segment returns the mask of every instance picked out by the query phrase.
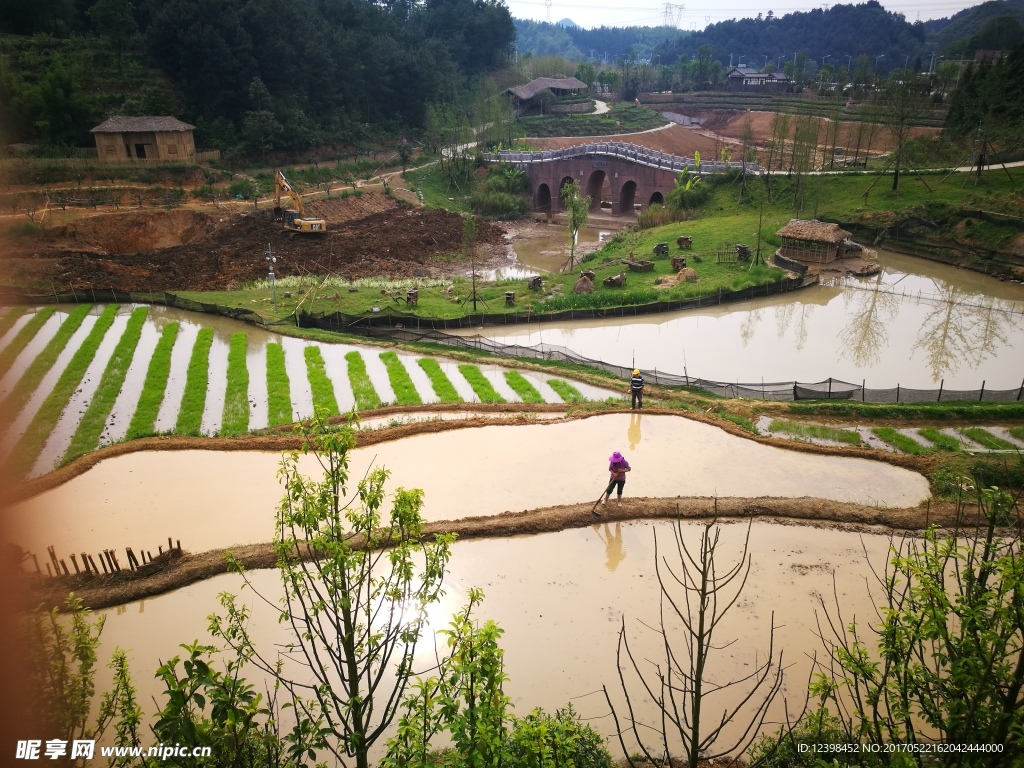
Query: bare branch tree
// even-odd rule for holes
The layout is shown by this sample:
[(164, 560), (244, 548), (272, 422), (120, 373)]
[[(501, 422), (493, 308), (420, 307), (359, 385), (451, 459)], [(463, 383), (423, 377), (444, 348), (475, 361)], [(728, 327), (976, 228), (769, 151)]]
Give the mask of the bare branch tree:
[[(623, 617), (617, 656), (619, 682), (625, 698), (625, 711), (617, 711), (606, 685), (603, 690), (612, 712), (623, 753), (630, 755), (625, 736), (633, 737), (647, 761), (667, 760), (681, 748), (689, 768), (697, 768), (698, 761), (742, 754), (756, 737), (783, 683), (782, 651), (774, 655), (774, 613), (768, 635), (768, 650), (763, 662), (756, 664), (750, 673), (721, 683), (712, 671), (713, 652), (728, 648), (735, 640), (723, 642), (715, 637), (724, 616), (735, 606), (750, 574), (749, 524), (738, 561), (723, 572), (716, 563), (721, 533), (714, 518), (703, 526), (699, 551), (693, 551), (685, 544), (682, 525), (677, 520), (673, 525), (675, 550), (673, 559), (660, 554), (657, 533), (655, 537), (656, 573), (661, 594), (658, 627), (649, 627), (658, 637), (660, 659), (643, 659), (630, 643)], [(640, 722), (637, 709), (643, 699), (649, 699), (656, 706), (658, 723)], [(682, 648), (677, 641), (680, 630), (684, 640)], [(723, 741), (727, 727), (733, 733)]]

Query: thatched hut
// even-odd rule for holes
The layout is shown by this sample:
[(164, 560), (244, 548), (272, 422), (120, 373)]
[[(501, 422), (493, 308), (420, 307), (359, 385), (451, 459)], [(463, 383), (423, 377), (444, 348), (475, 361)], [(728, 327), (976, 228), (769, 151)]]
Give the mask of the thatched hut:
[(845, 252), (844, 240), (852, 235), (835, 224), (812, 220), (803, 220), (793, 219), (774, 234), (783, 240), (779, 252), (781, 256), (801, 262), (818, 264), (827, 263), (844, 256)]
[(588, 276), (581, 274), (580, 278), (574, 283), (573, 290), (574, 294), (586, 294), (593, 293), (595, 290), (594, 284)]

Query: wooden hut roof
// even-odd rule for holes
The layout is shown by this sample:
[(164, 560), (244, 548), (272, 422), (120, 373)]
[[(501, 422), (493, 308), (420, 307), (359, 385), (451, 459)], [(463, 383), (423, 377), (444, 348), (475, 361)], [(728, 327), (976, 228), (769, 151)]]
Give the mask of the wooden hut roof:
[(587, 85), (575, 77), (563, 78), (543, 78), (537, 78), (523, 86), (507, 89), (513, 94), (523, 100), (532, 99), (538, 93), (546, 88), (562, 90), (578, 90), (587, 89)]
[(99, 125), (91, 129), (90, 133), (131, 133), (193, 131), (195, 126), (183, 122), (172, 116), (115, 116), (108, 119)]
[(836, 224), (823, 222), (815, 220), (804, 220), (792, 219), (782, 228), (776, 232), (776, 236), (814, 242), (833, 243), (838, 243), (851, 236), (851, 233), (842, 229)]

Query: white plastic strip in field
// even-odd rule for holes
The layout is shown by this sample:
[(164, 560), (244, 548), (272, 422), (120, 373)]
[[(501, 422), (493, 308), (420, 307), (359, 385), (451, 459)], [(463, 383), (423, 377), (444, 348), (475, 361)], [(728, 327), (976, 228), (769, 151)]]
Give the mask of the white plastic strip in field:
[(226, 391), (227, 379), (228, 356), (230, 349), (229, 337), (218, 333), (214, 335), (209, 357), (208, 384), (201, 429), (202, 434), (211, 435), (217, 433), (221, 428)]
[(117, 315), (98, 346), (93, 360), (87, 368), (78, 387), (69, 400), (55, 426), (43, 446), (29, 476), (35, 476), (50, 471), (61, 459), (69, 446), (82, 418), (99, 386), (104, 372), (112, 356), (116, 346), (125, 332), (130, 315), (123, 313)]
[(79, 348), (97, 321), (97, 315), (87, 315), (83, 320), (82, 324), (72, 336), (56, 360), (22, 410), (5, 431), (3, 439), (0, 443), (0, 461), (4, 460), (17, 442), (24, 434), (32, 420)]
[(520, 371), (524, 377), (539, 393), (545, 403), (562, 403), (564, 401), (547, 382), (547, 377), (534, 372), (524, 371)]
[(508, 402), (513, 403), (522, 402), (522, 398), (516, 393), (508, 383), (504, 375), (506, 369), (492, 366), (481, 366), (481, 371), (484, 376), (491, 384), (497, 393)]
[(266, 342), (255, 343), (250, 339), (246, 353), (246, 363), (249, 375), (248, 393), (250, 412), (249, 429), (261, 429), (268, 426), (268, 395), (266, 366)]
[(159, 432), (171, 431), (175, 428), (185, 387), (189, 363), (200, 327), (190, 322), (181, 322), (176, 341), (172, 350), (170, 369), (164, 400), (161, 404), (155, 424), (155, 430)]
[(7, 397), (31, 364), (56, 334), (60, 326), (67, 318), (67, 313), (58, 311), (53, 314), (40, 328), (33, 338), (15, 359), (11, 367), (0, 380), (0, 401)]
[(347, 345), (334, 345), (320, 344), (320, 350), (324, 360), (325, 372), (333, 385), (336, 400), (341, 413), (345, 413), (353, 409), (355, 405), (355, 401), (348, 375), (347, 362), (344, 355), (353, 348)]
[(364, 348), (360, 350), (363, 358), (368, 376), (382, 404), (396, 402), (396, 397), (385, 365), (380, 358), (380, 350), (372, 348)]
[(285, 366), (289, 381), (292, 409), (292, 418), (296, 420), (310, 416), (313, 412), (311, 387), (309, 383), (307, 367), (305, 359), (305, 347), (310, 344), (304, 340), (287, 337), (281, 337), (280, 342), (284, 352)]
[(142, 328), (138, 344), (121, 390), (115, 402), (103, 433), (100, 438), (100, 445), (121, 440), (125, 437), (137, 407), (145, 382), (146, 375), (161, 332), (148, 318)]
[(433, 403), (439, 400), (426, 373), (419, 364), (420, 357), (402, 353), (398, 353), (398, 358), (402, 363), (421, 398), (424, 403)]
[(0, 339), (0, 350), (5, 349), (14, 339), (20, 331), (30, 320), (34, 313), (27, 312), (20, 317), (16, 319), (11, 327)]

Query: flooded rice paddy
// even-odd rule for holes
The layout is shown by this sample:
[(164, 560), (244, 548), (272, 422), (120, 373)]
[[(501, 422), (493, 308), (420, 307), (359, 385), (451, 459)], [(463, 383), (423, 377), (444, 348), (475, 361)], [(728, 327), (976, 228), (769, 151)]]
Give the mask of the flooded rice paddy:
[[(170, 357), (170, 370), (154, 425), (156, 432), (173, 432), (178, 422), (191, 359), (201, 328), (212, 328), (213, 338), (208, 357), (207, 384), (200, 428), (205, 435), (221, 431), (228, 377), (228, 359), (231, 334), (246, 333), (246, 367), (248, 372), (249, 430), (269, 426), (267, 348), (272, 343), (282, 346), (290, 399), (290, 422), (313, 414), (313, 394), (305, 352), (310, 346), (320, 350), (326, 375), (340, 410), (346, 412), (357, 404), (349, 379), (348, 352), (358, 352), (364, 361), (367, 375), (380, 403), (398, 401), (389, 373), (380, 357), (382, 348), (344, 344), (329, 344), (284, 336), (219, 316), (193, 314), (151, 305), (124, 382), (100, 434), (100, 445), (124, 439), (134, 414), (160, 334), (169, 322), (178, 322), (179, 330)], [(132, 307), (124, 306), (99, 344), (93, 359), (35, 459), (30, 475), (46, 473), (61, 462), (97, 389), (114, 350), (125, 330)], [(20, 411), (0, 432), (0, 461), (6, 459), (33, 422), (43, 404), (96, 323), (101, 307), (96, 308), (77, 329)], [(0, 403), (13, 392), (31, 364), (68, 318), (67, 312), (59, 311), (41, 327), (0, 381)], [(427, 373), (418, 365), (423, 356), (397, 351), (399, 363), (413, 383), (418, 397), (426, 404), (440, 400)], [(479, 402), (481, 398), (454, 361), (434, 358), (462, 401)], [(481, 374), (503, 400), (514, 403), (522, 400), (505, 379), (508, 368), (495, 365), (478, 365)], [(524, 370), (522, 375), (545, 403), (564, 403), (564, 399), (550, 386), (548, 375)], [(598, 400), (623, 394), (576, 381), (570, 383), (583, 399)], [(8, 345), (31, 315), (29, 311), (3, 338)]]
[[(425, 492), (424, 515), (427, 520), (456, 519), (596, 500), (607, 482), (607, 459), (614, 450), (623, 451), (633, 468), (626, 484), (626, 499), (641, 496), (813, 497), (891, 507), (913, 506), (928, 496), (927, 479), (911, 471), (868, 460), (793, 452), (741, 439), (718, 428), (673, 415), (606, 414), (570, 422), (488, 426), (425, 434), (352, 451), (350, 468), (353, 484), (373, 465), (394, 471), (388, 487), (422, 488)], [(49, 544), (64, 552), (143, 546), (153, 549), (170, 535), (191, 552), (271, 540), (281, 490), (276, 474), (281, 455), (267, 452), (157, 451), (129, 454), (106, 460), (62, 486), (15, 505), (8, 513), (16, 543), (41, 555)], [(315, 461), (305, 456), (303, 470), (312, 474)]]
[[(942, 380), (949, 389), (996, 389), (1018, 388), (1024, 379), (1024, 286), (919, 258), (879, 250), (882, 272), (872, 277), (847, 279), (842, 285), (821, 285), (782, 295), (704, 309), (626, 318), (476, 329), (466, 335), (479, 334), (503, 343), (560, 345), (588, 358), (620, 365), (663, 371), (725, 382), (821, 381), (830, 377), (874, 387), (937, 388)], [(543, 270), (547, 264), (525, 248), (519, 257), (528, 265)]]
[[(632, 647), (644, 658), (656, 659), (658, 650), (653, 634), (639, 622), (657, 626), (659, 589), (654, 569), (654, 536), (657, 531), (660, 555), (675, 555), (670, 522), (607, 524), (528, 537), (458, 542), (454, 545), (444, 599), (430, 611), (428, 635), (446, 627), (452, 615), (466, 604), (468, 589), (478, 587), (486, 593), (477, 618), (494, 620), (505, 630), (500, 642), (505, 651), (506, 690), (519, 717), (539, 705), (550, 711), (569, 703), (601, 733), (610, 737), (615, 729), (600, 687), (607, 685), (617, 707), (623, 703), (616, 668), (617, 636), (624, 618)], [(813, 654), (822, 650), (815, 633), (821, 598), (834, 610), (836, 597), (841, 601), (843, 622), (875, 620), (874, 603), (866, 587), (871, 578), (864, 550), (877, 568), (884, 562), (889, 543), (888, 536), (757, 522), (750, 533), (751, 572), (740, 600), (720, 626), (718, 638), (737, 642), (712, 656), (706, 679), (720, 684), (748, 673), (765, 658), (774, 613), (776, 656), (781, 648), (786, 669), (782, 693), (792, 709), (803, 699)], [(273, 654), (273, 646), (289, 638), (272, 611), (241, 586), (238, 575), (224, 575), (159, 597), (107, 611), (102, 653), (128, 647), (142, 702), (150, 706), (156, 690), (151, 671), (179, 651), (178, 643), (208, 641), (206, 616), (220, 609), (216, 595), (229, 590), (252, 608), (251, 628), (258, 646)], [(733, 564), (741, 551), (747, 524), (723, 524), (719, 565)], [(251, 574), (258, 591), (274, 600), (280, 596), (279, 578), (273, 570)], [(707, 718), (717, 721), (727, 700), (713, 696), (706, 701)], [(419, 668), (426, 669), (434, 659), (432, 643), (427, 639), (418, 652)], [(699, 543), (700, 524), (684, 524), (684, 539), (691, 548)], [(640, 705), (638, 716), (651, 723), (651, 706)], [(780, 698), (770, 717), (777, 720), (783, 716)], [(613, 755), (620, 753), (617, 744), (609, 743)]]

